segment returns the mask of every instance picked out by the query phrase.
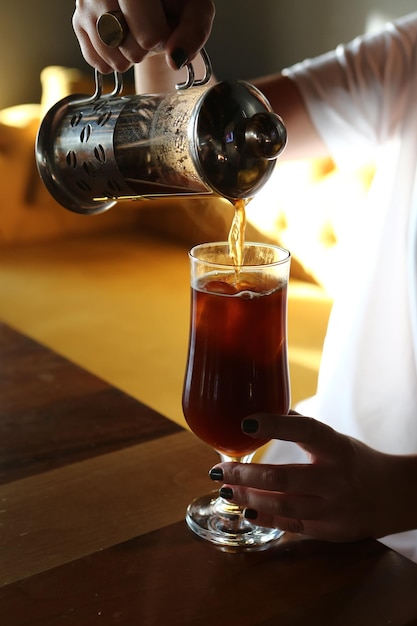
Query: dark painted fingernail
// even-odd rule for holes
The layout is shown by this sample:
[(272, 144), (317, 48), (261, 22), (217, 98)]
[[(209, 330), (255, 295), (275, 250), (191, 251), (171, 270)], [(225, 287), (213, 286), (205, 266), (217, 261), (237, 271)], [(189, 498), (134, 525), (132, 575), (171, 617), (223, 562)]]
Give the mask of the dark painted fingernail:
[(178, 69), (180, 69), (185, 66), (188, 60), (188, 57), (185, 51), (181, 48), (177, 48), (172, 52), (171, 57), (172, 60)]
[(233, 491), (231, 488), (227, 487), (222, 487), (219, 491), (219, 496), (223, 498), (229, 500), (233, 498)]
[(253, 434), (257, 432), (259, 428), (259, 423), (256, 419), (250, 418), (245, 418), (242, 423), (242, 429), (244, 433), (249, 434)]
[(223, 479), (223, 470), (220, 468), (215, 468), (217, 467), (213, 468), (209, 471), (209, 476), (211, 480), (216, 481), (222, 481)]
[(249, 509), (245, 509), (244, 514), (244, 516), (246, 519), (253, 520), (257, 519), (258, 515), (257, 511), (253, 509), (247, 508)]

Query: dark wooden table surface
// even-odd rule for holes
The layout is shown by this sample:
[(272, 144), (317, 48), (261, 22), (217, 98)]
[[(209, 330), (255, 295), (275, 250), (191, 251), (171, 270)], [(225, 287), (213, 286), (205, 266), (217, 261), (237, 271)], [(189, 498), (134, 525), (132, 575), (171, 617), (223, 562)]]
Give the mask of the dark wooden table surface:
[(290, 625), (360, 626), (417, 624), (417, 565), (374, 541), (338, 545), (312, 541), (287, 534), (276, 546), (262, 552), (232, 553), (219, 550), (192, 536), (183, 521), (185, 508), (191, 498), (213, 488), (206, 474), (217, 456), (186, 431), (125, 394), (7, 326), (0, 323), (0, 625), (5, 626), (102, 626), (115, 625), (142, 626), (199, 625), (280, 626)]

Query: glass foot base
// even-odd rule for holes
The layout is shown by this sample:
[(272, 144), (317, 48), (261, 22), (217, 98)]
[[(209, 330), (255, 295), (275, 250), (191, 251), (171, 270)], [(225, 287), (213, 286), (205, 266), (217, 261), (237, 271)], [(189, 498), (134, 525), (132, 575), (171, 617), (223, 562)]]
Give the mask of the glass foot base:
[(186, 514), (186, 522), (190, 529), (198, 536), (212, 543), (220, 546), (253, 549), (265, 548), (269, 544), (282, 536), (283, 531), (275, 528), (267, 528), (255, 525), (250, 521), (245, 519), (241, 508), (217, 496), (218, 491), (198, 498), (188, 506)]

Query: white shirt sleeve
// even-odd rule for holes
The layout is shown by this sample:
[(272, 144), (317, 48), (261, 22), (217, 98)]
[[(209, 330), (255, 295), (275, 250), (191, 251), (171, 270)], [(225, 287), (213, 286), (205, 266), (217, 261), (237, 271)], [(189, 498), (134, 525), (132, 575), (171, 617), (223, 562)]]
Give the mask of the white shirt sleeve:
[(415, 59), (417, 52), (417, 12), (386, 26), (384, 30), (376, 35), (359, 37), (346, 45), (341, 45), (334, 51), (311, 60), (307, 60), (288, 69), (284, 73), (296, 81), (313, 122), (338, 165), (344, 167), (355, 168), (371, 161), (374, 157), (378, 146), (390, 140), (396, 134), (409, 104), (409, 84), (417, 79), (415, 75)]

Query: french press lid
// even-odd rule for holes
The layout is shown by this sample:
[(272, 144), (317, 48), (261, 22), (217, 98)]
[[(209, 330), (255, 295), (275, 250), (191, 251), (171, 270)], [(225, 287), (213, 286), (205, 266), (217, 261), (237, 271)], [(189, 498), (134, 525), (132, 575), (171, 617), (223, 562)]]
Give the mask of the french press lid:
[(193, 136), (190, 142), (201, 177), (218, 194), (231, 200), (252, 197), (271, 175), (275, 165), (275, 160), (285, 147), (287, 139), (286, 129), (280, 117), (272, 112), (270, 104), (260, 91), (251, 84), (241, 81), (223, 81), (207, 90), (196, 105), (194, 117), (191, 121)]

